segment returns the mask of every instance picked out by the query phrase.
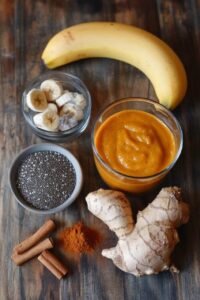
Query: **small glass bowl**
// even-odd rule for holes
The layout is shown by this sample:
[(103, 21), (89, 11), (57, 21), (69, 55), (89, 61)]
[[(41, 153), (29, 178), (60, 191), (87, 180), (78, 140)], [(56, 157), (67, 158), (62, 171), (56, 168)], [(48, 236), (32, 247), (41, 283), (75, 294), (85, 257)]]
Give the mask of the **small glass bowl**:
[[(56, 71), (48, 72), (43, 74), (39, 76), (30, 83), (27, 87), (23, 93), (22, 98), (22, 111), (25, 119), (28, 124), (32, 129), (34, 133), (44, 139), (49, 140), (55, 142), (66, 142), (71, 140), (80, 135), (87, 127), (90, 119), (91, 111), (91, 97), (89, 92), (87, 88), (83, 82), (77, 77), (73, 75), (62, 72)], [(36, 126), (33, 121), (33, 117), (36, 113), (29, 108), (26, 103), (26, 97), (29, 91), (34, 88), (40, 88), (40, 84), (46, 79), (52, 79), (61, 82), (63, 86), (63, 88), (68, 90), (71, 92), (77, 92), (83, 95), (86, 101), (86, 106), (84, 109), (84, 115), (83, 120), (79, 121), (77, 125), (70, 129), (65, 131), (53, 132), (44, 130), (37, 127)]]
[[(108, 106), (101, 112), (96, 121), (94, 127), (92, 134), (92, 146), (95, 163), (98, 171), (100, 175), (104, 181), (107, 185), (114, 189), (121, 190), (128, 192), (137, 193), (141, 193), (146, 191), (152, 188), (157, 185), (172, 168), (175, 164), (181, 153), (183, 145), (183, 136), (181, 128), (178, 121), (172, 113), (166, 108), (160, 104), (151, 100), (140, 98), (127, 98), (120, 100), (116, 101)], [(177, 151), (172, 162), (164, 169), (160, 172), (150, 176), (140, 177), (129, 176), (121, 173), (115, 170), (103, 160), (98, 151), (95, 145), (95, 134), (98, 129), (104, 121), (112, 115), (118, 112), (125, 110), (134, 110), (132, 109), (150, 113), (156, 117), (166, 125), (172, 133), (174, 137), (175, 142)]]

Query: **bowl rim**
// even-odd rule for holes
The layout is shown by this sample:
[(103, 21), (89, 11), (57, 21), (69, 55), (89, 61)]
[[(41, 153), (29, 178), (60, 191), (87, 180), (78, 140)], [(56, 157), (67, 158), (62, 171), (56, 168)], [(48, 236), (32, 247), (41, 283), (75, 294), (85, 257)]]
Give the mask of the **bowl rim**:
[[(76, 157), (68, 150), (63, 147), (50, 143), (42, 143), (38, 144), (34, 144), (23, 149), (17, 155), (13, 160), (9, 169), (9, 176), (8, 174), (10, 188), (16, 199), (19, 204), (24, 208), (28, 210), (37, 214), (42, 214), (44, 215), (56, 213), (63, 210), (74, 202), (78, 196), (81, 190), (83, 183), (83, 175), (81, 166)], [(76, 176), (76, 183), (73, 191), (71, 195), (60, 205), (53, 208), (47, 210), (35, 208), (28, 204), (28, 203), (21, 195), (21, 199), (15, 192), (16, 185), (13, 181), (13, 175), (20, 163), (26, 156), (32, 153), (44, 151), (54, 151), (59, 153), (65, 156), (72, 164), (74, 168)]]
[[(92, 104), (91, 95), (86, 85), (85, 84), (79, 77), (63, 71), (48, 71), (40, 74), (29, 82), (26, 87), (23, 91), (21, 98), (21, 105), (22, 113), (26, 121), (31, 128), (33, 130), (39, 135), (45, 136), (46, 138), (50, 137), (51, 138), (64, 138), (70, 136), (78, 131), (82, 132), (82, 127), (84, 131), (89, 122), (91, 115)], [(52, 76), (52, 78), (58, 76), (64, 76), (69, 79), (75, 82), (85, 90), (86, 96), (87, 106), (84, 114), (84, 118), (75, 126), (67, 130), (63, 131), (53, 132), (45, 130), (39, 128), (34, 125), (33, 120), (32, 122), (24, 110), (24, 105), (27, 93), (30, 91), (37, 82), (41, 82), (49, 78), (49, 76)]]
[[(183, 134), (182, 129), (177, 119), (173, 113), (163, 105), (160, 103), (154, 100), (148, 98), (142, 97), (128, 97), (126, 98), (122, 98), (114, 101), (109, 104), (102, 109), (97, 116), (91, 133), (92, 147), (94, 153), (97, 158), (104, 167), (107, 170), (115, 175), (132, 180), (136, 180), (145, 181), (148, 179), (154, 179), (161, 176), (170, 171), (177, 161), (182, 151), (183, 147)], [(146, 103), (153, 104), (165, 111), (174, 121), (177, 127), (178, 131), (180, 135), (180, 143), (175, 156), (174, 157), (173, 161), (166, 167), (162, 170), (161, 171), (151, 175), (145, 176), (133, 176), (125, 174), (122, 173), (114, 169), (104, 161), (102, 157), (99, 154), (94, 142), (95, 132), (96, 126), (103, 113), (104, 113), (108, 110), (113, 106), (117, 105), (124, 102), (142, 102)]]

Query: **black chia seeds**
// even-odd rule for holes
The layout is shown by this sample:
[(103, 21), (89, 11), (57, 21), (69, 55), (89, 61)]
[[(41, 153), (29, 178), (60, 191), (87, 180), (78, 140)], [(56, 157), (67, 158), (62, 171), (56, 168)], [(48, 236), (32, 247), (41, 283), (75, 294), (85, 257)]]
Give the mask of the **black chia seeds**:
[(76, 180), (76, 176), (74, 168), (71, 162), (63, 155), (57, 152), (53, 151), (40, 151), (28, 155), (19, 167), (17, 171), (17, 187), (19, 192), (23, 198), (25, 200), (34, 208), (46, 210), (51, 209), (60, 205), (71, 195), (75, 187)]

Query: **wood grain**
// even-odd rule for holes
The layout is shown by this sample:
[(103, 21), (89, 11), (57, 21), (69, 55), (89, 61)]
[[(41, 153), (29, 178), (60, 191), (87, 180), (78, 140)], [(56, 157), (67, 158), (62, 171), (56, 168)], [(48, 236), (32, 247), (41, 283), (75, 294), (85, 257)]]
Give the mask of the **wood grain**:
[[(84, 0), (31, 1), (19, 0), (0, 0), (0, 148), (0, 238), (0, 300), (42, 299), (89, 300), (161, 300), (197, 300), (200, 296), (200, 240), (199, 236), (200, 228), (200, 189), (199, 185), (200, 175), (199, 135), (200, 129), (200, 92), (199, 85), (200, 63), (200, 0), (173, 1), (119, 0)], [(145, 29), (161, 37), (174, 48), (185, 64), (189, 80), (188, 92), (184, 102), (174, 112), (180, 121), (184, 132), (184, 148), (181, 158), (173, 170), (156, 190), (142, 197), (130, 196), (135, 213), (152, 200), (161, 186), (178, 185), (183, 188), (184, 194), (191, 207), (191, 219), (188, 225), (180, 229), (181, 242), (175, 252), (174, 259), (181, 269), (180, 275), (173, 275), (168, 272), (153, 276), (138, 278), (120, 271), (111, 262), (100, 255), (101, 248), (115, 245), (116, 239), (104, 224), (89, 213), (84, 200), (85, 195), (89, 192), (105, 185), (99, 177), (93, 163), (90, 141), (90, 135), (94, 120), (100, 109), (107, 104), (117, 99), (129, 96), (138, 96), (156, 99), (151, 83), (140, 71), (124, 63), (106, 59), (89, 59), (64, 66), (60, 69), (78, 76), (84, 81), (91, 93), (93, 104), (91, 121), (87, 130), (79, 139), (63, 146), (72, 151), (79, 160), (84, 170), (84, 186), (76, 202), (64, 211), (53, 216), (62, 227), (68, 226), (81, 219), (87, 224), (98, 229), (104, 238), (103, 244), (92, 256), (83, 256), (80, 260), (57, 253), (72, 271), (66, 279), (59, 283), (36, 259), (19, 268), (12, 263), (10, 258), (13, 247), (44, 223), (45, 218), (28, 212), (18, 206), (9, 188), (8, 171), (12, 160), (21, 149), (34, 143), (45, 142), (33, 134), (25, 122), (20, 110), (21, 95), (28, 82), (46, 70), (40, 59), (41, 53), (49, 38), (56, 32), (68, 26), (82, 22), (96, 20), (117, 21), (135, 25)]]

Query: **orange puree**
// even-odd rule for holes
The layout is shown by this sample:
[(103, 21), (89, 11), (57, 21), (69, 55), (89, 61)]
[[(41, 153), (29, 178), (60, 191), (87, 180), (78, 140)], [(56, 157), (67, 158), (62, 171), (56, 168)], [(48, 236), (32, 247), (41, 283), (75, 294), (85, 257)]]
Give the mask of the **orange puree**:
[(95, 145), (101, 158), (111, 167), (122, 174), (137, 177), (141, 177), (153, 175), (163, 170), (172, 162), (176, 152), (176, 147), (173, 135), (166, 125), (154, 116), (146, 112), (135, 110), (124, 110), (109, 117), (97, 130), (95, 136)]

